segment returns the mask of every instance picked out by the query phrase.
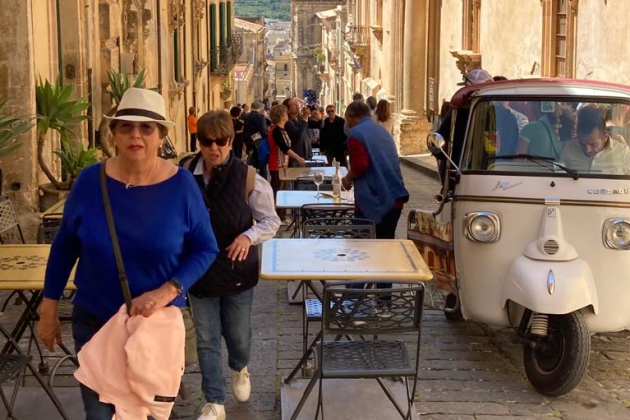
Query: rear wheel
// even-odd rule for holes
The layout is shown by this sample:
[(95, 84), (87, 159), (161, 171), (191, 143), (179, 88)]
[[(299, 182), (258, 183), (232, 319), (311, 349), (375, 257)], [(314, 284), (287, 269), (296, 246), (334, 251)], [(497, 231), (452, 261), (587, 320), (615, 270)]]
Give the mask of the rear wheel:
[(527, 345), (524, 349), (524, 365), (528, 379), (538, 392), (550, 396), (558, 396), (570, 392), (580, 381), (587, 369), (590, 351), (590, 336), (583, 316), (579, 311), (564, 315), (549, 315), (548, 331), (547, 336), (538, 339), (537, 345), (533, 348)]

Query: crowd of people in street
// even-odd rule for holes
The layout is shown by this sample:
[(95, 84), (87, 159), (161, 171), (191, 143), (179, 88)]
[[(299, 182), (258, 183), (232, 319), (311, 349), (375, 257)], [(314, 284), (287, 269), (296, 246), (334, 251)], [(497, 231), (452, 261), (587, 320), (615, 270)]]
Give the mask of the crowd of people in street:
[[(356, 215), (374, 221), (378, 238), (392, 238), (403, 207), (410, 196), (404, 186), (393, 135), (388, 101), (359, 97), (345, 109), (345, 119), (338, 115), (335, 105), (303, 107), (296, 97), (270, 104), (261, 102), (208, 112), (198, 117), (198, 108), (190, 107), (187, 120), (191, 152), (176, 165), (158, 157), (158, 148), (174, 123), (167, 120), (164, 101), (160, 93), (134, 87), (126, 91), (114, 116), (108, 117), (117, 155), (82, 171), (67, 200), (62, 223), (50, 251), (38, 334), (51, 351), (61, 340), (59, 301), (75, 264), (76, 295), (73, 302), (72, 332), (83, 371), (110, 371), (110, 375), (125, 376), (99, 361), (98, 352), (124, 351), (125, 343), (108, 336), (117, 323), (140, 316), (149, 325), (127, 333), (127, 340), (140, 340), (158, 332), (166, 307), (191, 308), (196, 332), (196, 354), (199, 364), (205, 401), (199, 420), (224, 420), (226, 395), (222, 369), (221, 342), (225, 341), (229, 366), (232, 371), (232, 392), (238, 401), (248, 401), (251, 391), (249, 365), (252, 335), (250, 321), (259, 264), (258, 245), (275, 236), (285, 215), (275, 209), (275, 193), (284, 187), (278, 172), (286, 167), (305, 166), (317, 146), (328, 159), (349, 167), (342, 181), (346, 189), (354, 188)], [(120, 389), (113, 393), (105, 387), (96, 389), (80, 384), (87, 420), (110, 420), (114, 413), (127, 411), (128, 398), (119, 398)], [(143, 380), (146, 395), (162, 395), (160, 400), (144, 401), (141, 409), (150, 418), (155, 407), (173, 403), (176, 390), (166, 388), (166, 381)], [(176, 373), (179, 365), (178, 341), (153, 348), (156, 360), (169, 360)], [(95, 337), (106, 346), (87, 358), (78, 352)], [(129, 312), (124, 311), (125, 300), (130, 300)], [(181, 333), (182, 324), (171, 331)]]

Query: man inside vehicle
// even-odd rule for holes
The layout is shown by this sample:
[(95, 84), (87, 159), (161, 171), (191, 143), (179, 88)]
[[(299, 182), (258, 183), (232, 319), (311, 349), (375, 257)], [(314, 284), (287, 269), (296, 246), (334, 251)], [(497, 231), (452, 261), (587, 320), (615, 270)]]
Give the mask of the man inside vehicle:
[(623, 139), (613, 138), (606, 129), (605, 111), (595, 105), (585, 105), (578, 111), (577, 132), (577, 139), (569, 141), (564, 148), (560, 159), (568, 168), (595, 174), (622, 175), (630, 175), (630, 149)]

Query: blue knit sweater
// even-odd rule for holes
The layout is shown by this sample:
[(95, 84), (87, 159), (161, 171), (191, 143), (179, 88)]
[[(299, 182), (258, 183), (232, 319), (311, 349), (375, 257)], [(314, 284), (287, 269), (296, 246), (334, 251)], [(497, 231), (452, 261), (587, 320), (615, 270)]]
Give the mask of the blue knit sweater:
[[(203, 275), (219, 253), (208, 214), (198, 187), (192, 175), (187, 170), (179, 169), (174, 176), (158, 184), (126, 188), (123, 183), (108, 177), (107, 182), (115, 223), (132, 297), (157, 288), (174, 276), (187, 289)], [(74, 282), (78, 289), (73, 303), (103, 320), (109, 319), (124, 302), (105, 214), (100, 185), (100, 163), (83, 170), (74, 185), (64, 208), (63, 222), (51, 248), (45, 279), (44, 296), (56, 300), (60, 298), (73, 266), (79, 259)], [(178, 297), (173, 303), (181, 307), (185, 302), (184, 297)]]

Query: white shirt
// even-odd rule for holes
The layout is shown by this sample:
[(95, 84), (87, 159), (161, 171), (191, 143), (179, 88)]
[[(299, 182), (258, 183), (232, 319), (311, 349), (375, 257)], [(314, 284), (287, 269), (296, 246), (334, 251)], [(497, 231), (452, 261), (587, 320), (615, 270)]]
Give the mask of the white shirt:
[[(252, 245), (254, 246), (274, 237), (281, 223), (281, 221), (276, 212), (275, 207), (273, 191), (269, 183), (256, 173), (254, 185), (254, 189), (250, 195), (248, 200), (248, 204), (252, 212), (253, 217), (256, 222), (253, 226), (243, 233), (250, 239)], [(203, 159), (199, 159), (198, 163), (193, 172), (193, 175), (203, 175), (204, 184), (208, 185), (209, 179), (204, 171), (205, 163)]]
[(577, 139), (569, 141), (564, 148), (561, 155), (561, 160), (567, 167), (581, 171), (587, 171), (596, 174), (621, 175), (630, 175), (630, 149), (625, 142), (609, 138), (608, 143), (602, 150), (595, 155), (591, 157), (586, 156), (583, 152)]

